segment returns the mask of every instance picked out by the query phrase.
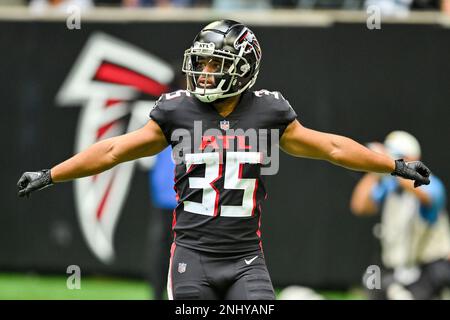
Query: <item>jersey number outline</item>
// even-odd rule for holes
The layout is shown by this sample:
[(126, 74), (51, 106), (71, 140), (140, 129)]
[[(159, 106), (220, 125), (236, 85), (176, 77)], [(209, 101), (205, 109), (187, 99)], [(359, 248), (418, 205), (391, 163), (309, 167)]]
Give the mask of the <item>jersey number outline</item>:
[[(258, 186), (258, 179), (252, 178), (242, 178), (242, 169), (244, 163), (257, 164), (262, 163), (260, 152), (227, 152), (224, 182), (224, 188), (231, 190), (244, 190), (242, 205), (221, 205), (221, 217), (249, 217), (253, 215), (256, 207), (256, 193)], [(213, 184), (223, 176), (223, 164), (219, 162), (220, 156), (218, 152), (211, 152), (207, 153), (186, 154), (185, 157), (187, 171), (191, 170), (193, 165), (205, 164), (205, 173), (204, 177), (189, 177), (189, 188), (198, 189), (203, 189), (202, 202), (184, 201), (184, 210), (196, 214), (211, 216), (217, 216), (220, 192)]]

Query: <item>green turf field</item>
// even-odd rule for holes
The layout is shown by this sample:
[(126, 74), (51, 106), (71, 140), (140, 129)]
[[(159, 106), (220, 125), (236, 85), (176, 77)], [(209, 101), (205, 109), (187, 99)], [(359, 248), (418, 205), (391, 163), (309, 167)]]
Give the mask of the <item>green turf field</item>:
[[(81, 281), (81, 289), (68, 289), (66, 283), (68, 277), (62, 276), (47, 276), (32, 274), (4, 273), (0, 275), (0, 300), (10, 299), (25, 300), (36, 300), (43, 299), (47, 300), (62, 299), (91, 300), (89, 299), (112, 300), (125, 300), (129, 299), (138, 300), (147, 300), (153, 297), (151, 290), (145, 281), (104, 277), (83, 277)], [(362, 299), (364, 296), (356, 291), (348, 292), (321, 291), (319, 293), (327, 299)]]
[(98, 277), (88, 277), (82, 278), (80, 289), (68, 289), (66, 283), (68, 277), (60, 276), (48, 276), (36, 275), (14, 274), (0, 274), (0, 299), (77, 299), (81, 300), (98, 299), (111, 300), (118, 299), (122, 300), (129, 299), (149, 299), (152, 297), (151, 290), (144, 281), (135, 281), (127, 279), (106, 278)]

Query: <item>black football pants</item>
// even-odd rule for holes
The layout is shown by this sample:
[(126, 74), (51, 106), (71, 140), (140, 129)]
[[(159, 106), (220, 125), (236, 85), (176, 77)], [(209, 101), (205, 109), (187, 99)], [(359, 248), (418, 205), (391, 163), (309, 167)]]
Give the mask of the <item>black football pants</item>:
[(214, 253), (206, 253), (190, 249), (173, 244), (172, 246), (168, 280), (168, 293), (169, 299), (182, 300), (194, 299), (209, 300), (274, 300), (275, 297), (273, 288), (262, 251), (260, 249), (252, 252), (229, 255)]

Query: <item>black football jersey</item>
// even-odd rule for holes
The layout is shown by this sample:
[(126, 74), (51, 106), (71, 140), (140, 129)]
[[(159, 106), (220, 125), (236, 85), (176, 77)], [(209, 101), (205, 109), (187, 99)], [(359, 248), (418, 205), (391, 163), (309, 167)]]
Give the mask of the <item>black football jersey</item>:
[(175, 174), (175, 188), (178, 204), (174, 211), (173, 224), (174, 238), (177, 245), (207, 252), (236, 253), (255, 250), (261, 245), (261, 204), (266, 197), (265, 175), (275, 174), (278, 168), (278, 141), (288, 124), (296, 118), (296, 113), (279, 92), (259, 91), (247, 91), (241, 95), (239, 102), (231, 114), (225, 117), (221, 116), (212, 104), (201, 102), (187, 91), (182, 90), (161, 95), (149, 115), (161, 128), (168, 142), (173, 147), (173, 158), (176, 163)]

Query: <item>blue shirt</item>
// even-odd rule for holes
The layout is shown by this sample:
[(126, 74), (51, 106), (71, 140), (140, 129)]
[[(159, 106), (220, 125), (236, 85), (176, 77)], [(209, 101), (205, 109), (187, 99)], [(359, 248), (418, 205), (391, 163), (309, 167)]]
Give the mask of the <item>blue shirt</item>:
[(174, 190), (174, 171), (175, 165), (171, 157), (172, 147), (167, 147), (166, 149), (157, 155), (156, 161), (154, 167), (149, 172), (150, 197), (155, 207), (166, 209), (174, 209), (177, 204), (176, 198), (176, 194)]
[[(433, 175), (430, 175), (430, 185), (424, 185), (420, 187), (431, 199), (431, 204), (426, 206), (426, 205), (421, 204), (419, 208), (419, 212), (422, 218), (430, 224), (434, 224), (437, 220), (440, 212), (445, 209), (446, 203), (446, 192), (445, 187), (440, 179)], [(372, 189), (372, 199), (378, 204), (382, 203), (386, 199), (387, 195), (397, 190), (399, 186), (397, 178), (391, 176), (387, 176), (382, 178), (378, 184)]]

